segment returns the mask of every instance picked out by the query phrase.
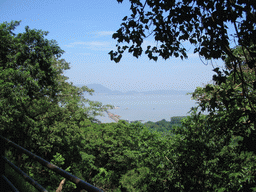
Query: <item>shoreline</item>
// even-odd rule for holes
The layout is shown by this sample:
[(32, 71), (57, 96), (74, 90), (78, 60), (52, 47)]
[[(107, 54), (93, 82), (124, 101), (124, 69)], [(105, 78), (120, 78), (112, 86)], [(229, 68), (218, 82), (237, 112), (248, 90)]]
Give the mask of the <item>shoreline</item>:
[(108, 117), (116, 122), (117, 122), (121, 119), (119, 119), (121, 116), (114, 114), (106, 110), (105, 112), (108, 114)]

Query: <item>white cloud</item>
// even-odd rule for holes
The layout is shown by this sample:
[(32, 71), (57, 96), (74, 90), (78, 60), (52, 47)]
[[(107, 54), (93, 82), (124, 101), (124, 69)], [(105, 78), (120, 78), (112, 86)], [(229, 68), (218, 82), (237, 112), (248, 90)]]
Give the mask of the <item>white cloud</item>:
[(109, 42), (103, 41), (93, 41), (89, 42), (74, 42), (69, 44), (76, 46), (74, 45), (80, 45), (95, 46), (108, 46), (109, 44)]
[(115, 31), (100, 31), (95, 33), (99, 36), (112, 36), (113, 33), (115, 33)]
[(84, 56), (93, 55), (90, 53), (73, 53), (73, 55), (80, 55)]
[(110, 43), (105, 41), (103, 42), (97, 41), (93, 41), (88, 43), (90, 44), (88, 45), (93, 46), (105, 46), (105, 47), (110, 45)]
[(74, 47), (74, 45), (70, 44), (67, 44), (63, 46), (67, 47)]
[(74, 47), (78, 45), (94, 46), (105, 46), (109, 43), (107, 42), (93, 41), (89, 42), (74, 42), (64, 46), (70, 47)]
[(95, 41), (85, 42), (81, 41), (79, 42), (75, 42), (65, 45), (66, 47), (81, 48), (89, 49), (94, 50), (108, 50), (113, 47), (113, 43), (112, 45), (111, 42), (105, 41)]

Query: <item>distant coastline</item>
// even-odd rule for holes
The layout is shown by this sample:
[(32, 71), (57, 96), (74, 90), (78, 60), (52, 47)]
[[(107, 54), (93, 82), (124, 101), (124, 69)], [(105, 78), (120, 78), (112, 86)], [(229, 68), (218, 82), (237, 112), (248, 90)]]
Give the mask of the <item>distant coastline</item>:
[(106, 110), (105, 112), (108, 114), (108, 117), (116, 122), (118, 122), (119, 121), (121, 116), (111, 113), (110, 112)]
[[(103, 123), (117, 122), (119, 119), (127, 121), (127, 122), (140, 121), (144, 123), (148, 121), (156, 122), (162, 120), (160, 119), (165, 119), (169, 120), (171, 116), (182, 116), (186, 115), (191, 108), (196, 104), (194, 100), (191, 100), (191, 96), (187, 95), (188, 92), (192, 92), (194, 91), (164, 90), (160, 91), (130, 92), (122, 93), (124, 92), (116, 92), (109, 89), (101, 85), (97, 85), (93, 86), (89, 86), (87, 87), (96, 91), (91, 95), (84, 93), (84, 96), (88, 99), (92, 101), (96, 101), (101, 102), (103, 106), (108, 104), (116, 107), (112, 108), (107, 108), (107, 112), (102, 116), (95, 117)], [(111, 119), (109, 115), (111, 115)], [(121, 116), (117, 118), (117, 116)]]
[[(168, 95), (186, 95), (187, 93), (194, 92), (191, 90), (163, 90), (145, 91), (140, 92), (136, 91), (131, 91), (123, 92), (115, 90), (108, 89), (108, 88), (100, 84), (90, 84), (86, 85), (78, 84), (74, 86), (80, 87), (85, 86), (86, 86), (89, 88), (94, 90), (93, 95), (150, 95), (155, 94)], [(85, 93), (85, 95), (89, 95), (89, 93)]]

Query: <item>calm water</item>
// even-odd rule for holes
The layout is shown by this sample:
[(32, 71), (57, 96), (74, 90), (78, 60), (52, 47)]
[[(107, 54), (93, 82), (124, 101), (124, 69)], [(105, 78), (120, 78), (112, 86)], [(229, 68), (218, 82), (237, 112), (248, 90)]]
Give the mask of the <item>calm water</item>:
[[(175, 116), (183, 116), (187, 115), (190, 108), (196, 105), (194, 100), (191, 100), (191, 95), (159, 95), (154, 94), (150, 95), (104, 95), (84, 96), (93, 101), (97, 101), (102, 102), (103, 105), (108, 104), (121, 107), (118, 109), (114, 109), (108, 110), (113, 113), (121, 116), (120, 120), (121, 119), (133, 121), (138, 120), (143, 120), (143, 122), (151, 121), (155, 122), (164, 119), (170, 122), (170, 117)], [(104, 113), (105, 117), (97, 117), (101, 122), (105, 123), (110, 122), (114, 122), (113, 120), (109, 119), (106, 113)]]

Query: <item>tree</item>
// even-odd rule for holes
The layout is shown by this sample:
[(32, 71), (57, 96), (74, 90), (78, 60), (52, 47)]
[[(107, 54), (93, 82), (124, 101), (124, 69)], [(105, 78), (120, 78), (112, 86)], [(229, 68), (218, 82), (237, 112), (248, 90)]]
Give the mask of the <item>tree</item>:
[[(243, 49), (248, 51), (251, 56), (255, 54), (255, 50), (251, 50), (249, 46), (256, 43), (255, 36), (255, 24), (256, 20), (255, 13), (256, 3), (251, 0), (242, 1), (238, 0), (213, 1), (215, 0), (169, 0), (147, 0), (143, 1), (137, 0), (130, 0), (132, 14), (123, 18), (123, 22), (117, 32), (113, 34), (113, 38), (118, 42), (116, 52), (110, 51), (111, 59), (118, 62), (126, 49), (136, 57), (138, 57), (143, 53), (142, 44), (144, 39), (151, 35), (153, 35), (157, 45), (152, 47), (148, 46), (145, 52), (150, 59), (156, 60), (159, 56), (167, 60), (171, 56), (187, 58), (186, 49), (182, 46), (182, 42), (187, 41), (196, 46), (194, 52), (208, 59), (215, 58), (220, 58), (227, 55), (234, 59), (235, 58), (229, 46), (231, 40), (227, 30), (229, 22), (235, 29), (234, 38)], [(131, 43), (133, 44), (129, 46), (120, 46), (119, 43)], [(119, 2), (123, 2), (123, 0), (116, 0)]]
[[(63, 52), (54, 40), (49, 41), (44, 37), (49, 33), (39, 30), (32, 30), (26, 27), (24, 33), (14, 34), (13, 30), (18, 26), (20, 22), (17, 21), (9, 23), (4, 23), (0, 25), (1, 41), (0, 73), (1, 89), (0, 93), (1, 97), (0, 103), (1, 109), (1, 119), (0, 117), (1, 130), (9, 134), (10, 139), (16, 135), (23, 136), (27, 135), (33, 124), (38, 123), (45, 123), (47, 118), (49, 121), (59, 115), (59, 110), (69, 110), (68, 118), (74, 117), (76, 113), (80, 112), (84, 113), (84, 117), (93, 120), (96, 115), (98, 115), (106, 109), (98, 102), (93, 102), (83, 97), (83, 91), (94, 92), (85, 86), (81, 88), (77, 88), (70, 83), (65, 82), (68, 78), (63, 75), (64, 70), (69, 69), (69, 64), (63, 59), (59, 59)], [(43, 117), (46, 115), (50, 116), (50, 110), (57, 110), (51, 117)], [(89, 107), (85, 107), (85, 103), (89, 103)]]
[[(207, 59), (215, 59), (222, 58), (224, 61), (228, 56), (236, 75), (236, 69), (240, 69), (242, 64), (241, 57), (237, 57), (230, 46), (230, 41), (235, 41), (237, 45), (241, 47), (241, 53), (249, 68), (253, 70), (256, 76), (255, 62), (256, 50), (254, 45), (256, 44), (255, 35), (256, 28), (255, 23), (256, 3), (251, 0), (239, 1), (241, 0), (227, 0), (223, 1), (207, 0), (169, 0), (151, 0), (139, 1), (130, 0), (132, 15), (123, 17), (123, 22), (117, 32), (113, 34), (113, 38), (118, 40), (117, 51), (110, 51), (111, 60), (119, 62), (123, 54), (126, 50), (134, 56), (138, 58), (143, 52), (142, 44), (144, 39), (153, 34), (156, 46), (148, 46), (144, 53), (151, 59), (156, 60), (160, 57), (167, 59), (172, 56), (183, 58), (187, 58), (186, 48), (181, 43), (185, 41), (195, 45), (194, 52)], [(225, 81), (225, 77), (219, 73), (218, 83)], [(231, 25), (234, 29), (234, 34), (229, 34), (228, 29)], [(239, 77), (243, 85), (244, 83), (243, 76), (241, 74)], [(256, 88), (256, 80), (252, 84), (254, 91)], [(124, 0), (118, 0), (119, 3)], [(126, 44), (121, 46), (120, 44)]]
[[(246, 102), (250, 108), (245, 111), (248, 116), (248, 122), (256, 128), (256, 114), (255, 101), (251, 94), (255, 92), (256, 88), (256, 79), (252, 77), (256, 75), (256, 50), (254, 45), (256, 44), (255, 34), (256, 28), (256, 19), (255, 15), (256, 11), (256, 3), (251, 0), (244, 1), (236, 0), (214, 1), (216, 0), (183, 0), (179, 1), (155, 0), (136, 1), (130, 0), (132, 15), (123, 17), (123, 22), (117, 32), (113, 34), (113, 38), (118, 40), (117, 51), (110, 51), (111, 60), (118, 62), (126, 50), (138, 58), (143, 53), (142, 44), (144, 39), (150, 35), (153, 35), (157, 45), (151, 47), (149, 45), (145, 51), (149, 58), (155, 60), (159, 57), (166, 59), (172, 56), (184, 58), (187, 58), (186, 48), (182, 46), (182, 42), (186, 41), (195, 46), (194, 52), (207, 59), (216, 59), (220, 58), (227, 62), (226, 64), (232, 71), (228, 69), (222, 71), (217, 68), (213, 70), (218, 73), (212, 77), (215, 82), (218, 86), (227, 81), (231, 82), (228, 78), (233, 79), (234, 83), (229, 84), (233, 90), (237, 89), (237, 82), (241, 83), (240, 88), (241, 95), (238, 95), (234, 92), (230, 90), (230, 96), (233, 100), (225, 100), (225, 102), (232, 106), (232, 101), (241, 102)], [(238, 55), (237, 50), (230, 48), (230, 42), (234, 40), (240, 50)], [(251, 79), (249, 82), (243, 71), (246, 69), (250, 69), (250, 75)], [(234, 29), (234, 34), (229, 34), (228, 29), (231, 25)], [(227, 93), (223, 90), (220, 96), (223, 97)], [(239, 116), (239, 112), (234, 118)], [(210, 101), (214, 102), (214, 98)], [(117, 1), (122, 3), (122, 0)], [(212, 89), (208, 87), (207, 90)], [(126, 44), (121, 46), (120, 44)]]
[[(229, 58), (228, 56), (226, 60), (226, 65), (229, 69), (224, 71), (226, 74), (226, 79), (221, 84), (218, 78), (223, 74), (215, 76), (216, 81), (215, 84), (209, 84), (202, 88), (198, 87), (192, 95), (198, 102), (197, 110), (200, 109), (199, 113), (206, 111), (210, 114), (207, 115), (207, 124), (211, 129), (209, 133), (220, 138), (223, 142), (221, 151), (214, 156), (219, 156), (219, 159), (219, 165), (215, 165), (215, 170), (218, 170), (218, 166), (222, 167), (217, 174), (221, 173), (221, 170), (226, 169), (226, 173), (219, 178), (230, 177), (225, 179), (234, 185), (232, 190), (240, 190), (239, 186), (243, 186), (243, 190), (249, 190), (256, 185), (254, 185), (256, 175), (253, 170), (255, 169), (254, 160), (256, 153), (255, 146), (256, 148), (256, 141), (255, 122), (253, 121), (256, 107), (255, 99), (255, 91), (252, 85), (256, 78), (252, 69), (248, 68), (245, 58), (240, 58), (243, 64), (240, 69), (236, 70), (230, 67)], [(237, 47), (232, 51), (238, 59), (240, 57), (241, 47)], [(236, 167), (232, 172), (228, 171), (229, 167)], [(218, 74), (222, 73), (217, 69), (214, 70)], [(238, 76), (243, 76), (244, 82), (241, 82), (241, 78)], [(227, 160), (226, 157), (233, 157)], [(229, 160), (230, 165), (226, 164)], [(225, 168), (222, 166), (226, 163)]]
[(81, 150), (82, 160), (80, 169), (83, 170), (83, 175), (87, 181), (102, 188), (106, 191), (164, 191), (166, 182), (167, 170), (162, 168), (164, 161), (166, 161), (165, 155), (169, 145), (169, 141), (159, 133), (151, 131), (139, 122), (130, 124), (125, 121), (120, 121), (117, 123), (99, 124), (94, 124), (85, 128), (84, 130), (87, 137), (83, 141), (84, 145), (84, 149)]
[(168, 180), (169, 187), (174, 191), (252, 191), (251, 188), (255, 186), (255, 154), (247, 151), (240, 153), (238, 144), (242, 139), (242, 137), (238, 137), (234, 135), (231, 135), (231, 139), (227, 141), (225, 136), (216, 133), (215, 130), (220, 128), (220, 124), (211, 121), (211, 116), (199, 114), (195, 109), (190, 115), (182, 120), (182, 126), (178, 126), (172, 130), (172, 138), (170, 138), (173, 142), (170, 148), (171, 153), (167, 156), (173, 166), (169, 165), (170, 173)]
[[(173, 172), (173, 178), (168, 179), (171, 183), (176, 182), (177, 190), (190, 191), (207, 189), (211, 190), (229, 190), (233, 191), (244, 190), (252, 190), (255, 182), (255, 163), (253, 159), (255, 158), (256, 102), (255, 94), (256, 88), (256, 38), (256, 24), (256, 3), (251, 0), (219, 0), (215, 1), (211, 0), (147, 0), (143, 1), (137, 0), (130, 0), (132, 15), (124, 17), (121, 26), (113, 36), (117, 41), (117, 51), (109, 51), (112, 60), (118, 63), (126, 50), (137, 58), (144, 52), (149, 58), (156, 61), (160, 57), (167, 59), (173, 56), (187, 59), (187, 49), (181, 44), (185, 41), (195, 45), (194, 52), (207, 59), (224, 59), (227, 69), (214, 68), (216, 75), (213, 76), (214, 84), (201, 88), (197, 88), (192, 96), (199, 101), (199, 113), (183, 120), (184, 126), (177, 128), (176, 135), (179, 133), (173, 146), (178, 155), (171, 158), (177, 165), (177, 170)], [(142, 48), (143, 40), (152, 34), (157, 45), (148, 46), (146, 50)], [(200, 115), (201, 111), (210, 112), (205, 118)], [(236, 43), (237, 49), (231, 48), (231, 40)], [(233, 27), (235, 33), (229, 34), (228, 27)], [(191, 145), (194, 151), (188, 151)], [(202, 159), (198, 159), (198, 155), (202, 155)], [(205, 155), (209, 150), (212, 154)], [(234, 172), (230, 171), (230, 167), (233, 167)], [(215, 179), (219, 181), (213, 185)], [(210, 168), (203, 167), (207, 164)], [(192, 170), (191, 172), (185, 170)]]
[[(1, 83), (0, 93), (1, 97), (1, 117), (0, 121), (1, 127), (1, 131), (5, 130), (5, 134), (9, 135), (10, 139), (14, 138), (15, 135), (19, 135), (22, 141), (18, 144), (24, 144), (26, 140), (24, 134), (28, 133), (31, 123), (35, 121), (37, 116), (38, 116), (48, 108), (50, 99), (55, 101), (57, 90), (57, 81), (55, 80), (57, 76), (57, 71), (52, 66), (52, 57), (59, 58), (63, 51), (57, 46), (56, 42), (45, 39), (43, 38), (48, 33), (38, 30), (30, 30), (29, 27), (24, 28), (26, 32), (15, 35), (12, 31), (18, 26), (20, 22), (16, 21), (9, 23), (4, 23), (0, 25), (1, 41), (0, 75)], [(41, 103), (36, 103), (42, 98), (44, 99)], [(36, 108), (33, 105), (38, 104)], [(17, 142), (19, 140), (13, 140)]]
[[(83, 146), (81, 142), (85, 136), (81, 127), (85, 127), (91, 124), (91, 122), (97, 122), (95, 116), (100, 115), (106, 108), (99, 102), (93, 102), (83, 97), (83, 91), (94, 92), (85, 86), (81, 88), (76, 87), (66, 81), (68, 78), (63, 75), (64, 70), (69, 69), (69, 64), (64, 59), (60, 59), (63, 52), (55, 41), (46, 39), (47, 32), (26, 27), (24, 32), (16, 35), (13, 32), (20, 22), (13, 22), (0, 24), (0, 41), (1, 39), (0, 51), (0, 134), (49, 161), (54, 161), (59, 162), (58, 159), (65, 159), (60, 162), (60, 168), (73, 170), (81, 159), (79, 151)], [(46, 187), (61, 182), (47, 179), (53, 174), (24, 155), (11, 149), (11, 155), (9, 158), (14, 160), (22, 168), (32, 174)]]
[[(209, 84), (203, 88), (197, 88), (193, 94), (193, 98), (199, 100), (198, 105), (199, 104), (197, 108), (201, 108), (202, 111), (208, 111), (209, 113), (210, 121), (216, 125), (219, 124), (219, 129), (215, 130), (217, 134), (229, 136), (225, 138), (229, 140), (231, 135), (240, 136), (244, 138), (243, 142), (241, 144), (241, 150), (252, 151), (256, 154), (255, 146), (256, 146), (255, 137), (256, 139), (255, 124), (255, 112), (256, 106), (255, 99), (255, 91), (253, 87), (253, 82), (255, 82), (256, 78), (253, 70), (248, 68), (245, 58), (241, 58), (243, 65), (240, 70), (230, 69), (231, 64), (230, 63), (230, 59), (228, 56), (226, 60), (226, 65), (229, 69), (229, 71), (225, 71), (226, 75), (225, 82), (220, 83), (219, 77), (222, 75), (218, 68), (214, 70), (218, 75), (213, 77), (217, 80), (215, 85)], [(241, 47), (238, 47), (232, 50), (236, 57), (240, 57)], [(241, 76), (243, 76), (243, 82), (241, 82)]]

